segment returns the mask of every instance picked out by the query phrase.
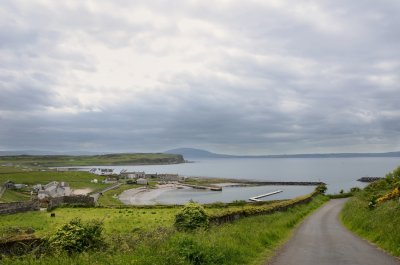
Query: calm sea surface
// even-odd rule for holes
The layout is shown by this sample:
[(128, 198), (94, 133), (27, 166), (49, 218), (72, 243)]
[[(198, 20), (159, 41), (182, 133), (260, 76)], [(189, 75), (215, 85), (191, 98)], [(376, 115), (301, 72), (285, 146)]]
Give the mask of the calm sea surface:
[[(116, 166), (111, 168), (120, 169), (126, 169), (130, 171), (144, 171), (147, 173), (176, 173), (183, 176), (201, 176), (266, 181), (322, 181), (328, 184), (328, 193), (338, 193), (342, 188), (346, 191), (355, 186), (362, 187), (366, 185), (357, 181), (358, 178), (365, 176), (383, 177), (384, 175), (400, 165), (400, 158), (322, 158), (316, 159), (312, 158), (256, 159), (251, 159), (220, 159), (198, 160), (191, 163), (168, 165), (140, 166)], [(219, 201), (246, 200), (251, 197), (281, 189), (282, 193), (266, 198), (269, 199), (277, 199), (290, 198), (309, 193), (314, 187), (266, 186), (260, 187), (238, 187), (224, 188), (222, 192), (195, 191), (191, 190), (177, 190), (164, 193), (157, 198), (157, 202), (164, 203), (183, 203), (191, 199), (203, 203)]]

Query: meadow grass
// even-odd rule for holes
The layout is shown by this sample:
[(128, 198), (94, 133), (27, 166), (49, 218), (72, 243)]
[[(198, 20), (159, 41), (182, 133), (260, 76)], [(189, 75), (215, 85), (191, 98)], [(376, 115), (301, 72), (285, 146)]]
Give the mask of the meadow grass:
[(100, 181), (106, 177), (101, 176), (97, 176), (92, 174), (88, 172), (78, 172), (72, 171), (68, 172), (46, 171), (27, 171), (25, 172), (12, 172), (4, 173), (4, 172), (0, 174), (0, 183), (4, 183), (5, 181), (10, 180), (16, 183), (21, 183), (29, 185), (42, 184), (46, 184), (52, 181), (64, 181), (68, 183), (72, 189), (86, 188), (90, 188), (94, 191), (100, 190), (110, 185), (111, 184), (95, 183), (91, 183), (92, 179), (96, 178)]
[[(29, 256), (22, 258), (3, 258), (3, 264), (142, 264), (150, 264), (155, 265), (160, 264), (205, 264), (262, 264), (275, 253), (276, 249), (287, 240), (296, 226), (309, 214), (329, 199), (319, 194), (311, 203), (296, 206), (284, 212), (276, 212), (272, 214), (243, 218), (231, 223), (218, 226), (213, 226), (206, 230), (199, 230), (192, 232), (178, 232), (171, 226), (175, 212), (178, 208), (170, 208), (167, 212), (163, 211), (158, 218), (164, 217), (164, 223), (167, 227), (161, 229), (155, 228), (145, 233), (125, 228), (119, 230), (125, 232), (125, 237), (116, 237), (116, 233), (109, 234), (111, 227), (106, 225), (106, 241), (110, 244), (108, 250), (92, 252), (69, 256), (65, 254), (45, 256), (40, 258)], [(136, 213), (122, 221), (117, 213), (115, 217), (110, 217), (115, 221), (108, 223), (116, 225), (120, 223), (122, 228)], [(147, 226), (151, 218), (141, 225)], [(56, 214), (66, 213), (61, 209)], [(151, 213), (152, 209), (147, 209), (153, 217)], [(123, 211), (122, 216), (127, 215)], [(132, 240), (138, 238), (142, 240)]]
[(30, 227), (34, 229), (37, 236), (42, 237), (53, 233), (58, 227), (75, 218), (79, 218), (85, 221), (94, 219), (103, 220), (104, 224), (104, 230), (105, 234), (122, 233), (128, 233), (134, 230), (150, 230), (159, 227), (172, 227), (174, 222), (175, 215), (180, 208), (164, 208), (160, 209), (144, 208), (124, 208), (120, 209), (100, 208), (57, 208), (51, 212), (55, 213), (55, 217), (51, 217), (49, 212), (43, 211), (27, 212), (1, 216), (0, 221), (0, 227), (4, 228), (11, 227), (21, 227), (25, 228)]
[(391, 197), (387, 195), (390, 194), (400, 186), (400, 167), (387, 174), (385, 178), (374, 182), (370, 184), (348, 201), (341, 212), (341, 218), (345, 226), (362, 237), (372, 242), (393, 255), (400, 257), (400, 197), (395, 195)]
[(346, 205), (345, 205), (341, 214), (342, 221), (346, 227), (360, 236), (372, 242), (393, 255), (400, 257), (400, 202), (394, 200), (386, 202), (378, 206), (374, 209), (369, 209), (368, 205), (369, 201), (365, 191), (350, 199)]
[(29, 193), (21, 192), (15, 190), (11, 190), (7, 189), (4, 193), (0, 199), (0, 202), (3, 203), (14, 202), (23, 201), (27, 201), (31, 199), (31, 197)]

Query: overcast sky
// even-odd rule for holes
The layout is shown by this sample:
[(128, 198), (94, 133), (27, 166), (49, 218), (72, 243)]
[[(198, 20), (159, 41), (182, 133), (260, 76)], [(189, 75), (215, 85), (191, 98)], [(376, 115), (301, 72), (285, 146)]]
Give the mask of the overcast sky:
[(67, 151), (72, 150), (119, 152), (144, 152), (161, 151), (178, 147), (194, 147), (222, 153), (237, 154), (279, 154), (325, 152), (376, 152), (400, 150), (400, 1), (351, 1), (345, 0), (277, 1), (207, 1), (147, 1), (110, 0), (106, 1), (1, 0), (0, 6), (0, 150), (34, 149)]

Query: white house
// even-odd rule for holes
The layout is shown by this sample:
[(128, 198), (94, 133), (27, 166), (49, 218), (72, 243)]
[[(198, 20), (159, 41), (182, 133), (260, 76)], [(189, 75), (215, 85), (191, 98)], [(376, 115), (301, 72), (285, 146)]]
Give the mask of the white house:
[(143, 172), (139, 172), (133, 171), (135, 172), (121, 172), (121, 177), (129, 179), (132, 179), (145, 178), (146, 175), (144, 171)]
[(118, 181), (118, 179), (113, 177), (107, 177), (107, 178), (102, 181), (102, 182), (106, 184), (117, 183)]
[(67, 182), (61, 182), (53, 181), (49, 183), (43, 186), (42, 186), (40, 190), (38, 190), (38, 199), (43, 199), (49, 197), (56, 197), (67, 196), (71, 195), (72, 191)]
[(143, 178), (138, 178), (140, 179), (137, 179), (136, 183), (140, 185), (147, 185), (148, 184), (148, 180)]

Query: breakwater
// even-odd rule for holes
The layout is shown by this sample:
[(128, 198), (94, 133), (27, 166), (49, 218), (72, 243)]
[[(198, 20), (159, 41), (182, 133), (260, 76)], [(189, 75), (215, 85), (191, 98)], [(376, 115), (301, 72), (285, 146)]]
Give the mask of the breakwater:
[(380, 177), (362, 177), (357, 180), (357, 181), (370, 183), (378, 180), (383, 179)]
[(222, 187), (216, 186), (208, 186), (198, 185), (186, 184), (180, 183), (181, 186), (185, 186), (190, 187), (196, 189), (208, 190), (215, 191), (222, 191)]
[(313, 182), (295, 181), (252, 181), (242, 181), (244, 182), (239, 182), (241, 183), (253, 185), (270, 185), (289, 186), (313, 186), (326, 185), (326, 183), (322, 182)]

